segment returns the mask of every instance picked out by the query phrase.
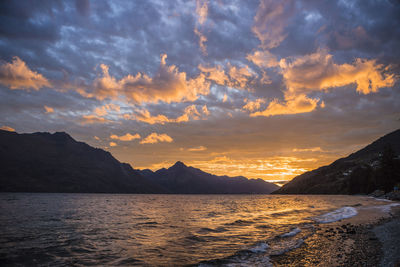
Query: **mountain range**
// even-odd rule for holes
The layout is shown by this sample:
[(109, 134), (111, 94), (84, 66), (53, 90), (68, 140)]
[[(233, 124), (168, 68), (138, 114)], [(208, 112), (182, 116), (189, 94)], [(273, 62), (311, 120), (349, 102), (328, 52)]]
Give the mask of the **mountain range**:
[(387, 192), (393, 190), (393, 186), (400, 186), (400, 129), (382, 137), (360, 150), (344, 158), (339, 159), (329, 165), (307, 172), (296, 177), (273, 193), (275, 194), (367, 194), (379, 189)]
[(119, 162), (108, 152), (101, 149), (92, 147), (85, 143), (76, 141), (66, 132), (21, 134), (0, 130), (0, 192), (63, 192), (86, 193), (162, 193), (185, 194), (221, 194), (254, 193), (267, 194), (280, 188), (261, 179), (249, 179), (241, 177), (216, 176), (186, 165), (179, 161), (168, 169), (163, 168), (155, 172), (148, 170), (135, 170), (128, 164)]
[(207, 173), (199, 169), (186, 166), (183, 162), (178, 161), (171, 167), (167, 169), (163, 168), (155, 172), (147, 169), (139, 172), (151, 181), (163, 187), (168, 193), (187, 194), (195, 194), (200, 192), (208, 194), (222, 194), (245, 193), (255, 193), (260, 194), (265, 193), (269, 193), (278, 189), (279, 187), (274, 184), (266, 182), (261, 179), (248, 179), (242, 176), (233, 177), (223, 176), (218, 176)]

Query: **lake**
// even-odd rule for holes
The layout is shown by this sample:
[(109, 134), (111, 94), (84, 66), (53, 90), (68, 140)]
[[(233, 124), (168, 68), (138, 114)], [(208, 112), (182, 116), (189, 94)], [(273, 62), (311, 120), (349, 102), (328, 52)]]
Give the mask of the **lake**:
[(113, 194), (56, 194), (0, 193), (0, 262), (6, 265), (48, 265), (53, 266), (78, 265), (110, 265), (114, 266), (133, 265), (169, 266), (194, 265), (218, 265), (227, 261), (235, 265), (270, 265), (269, 256), (281, 254), (302, 244), (307, 237), (313, 234), (316, 224), (329, 222), (356, 215), (358, 207), (381, 205), (381, 201), (362, 196), (264, 195), (135, 195)]

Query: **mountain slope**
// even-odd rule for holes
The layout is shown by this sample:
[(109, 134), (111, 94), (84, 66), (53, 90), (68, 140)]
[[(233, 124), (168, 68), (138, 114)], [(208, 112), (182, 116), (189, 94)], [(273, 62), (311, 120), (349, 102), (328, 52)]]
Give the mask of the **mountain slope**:
[[(337, 160), (328, 166), (324, 166), (317, 169), (298, 176), (278, 190), (273, 194), (341, 194), (368, 193), (379, 187), (383, 179), (387, 179), (389, 175), (396, 176), (392, 179), (398, 179), (398, 170), (399, 162), (398, 157), (400, 154), (400, 129), (399, 129), (380, 138), (364, 148), (346, 157)], [(390, 149), (393, 153), (392, 166), (390, 170), (391, 175), (387, 172), (389, 167), (382, 166), (384, 154), (386, 149)]]
[(163, 191), (157, 185), (153, 184), (134, 170), (127, 164), (121, 163), (113, 157), (110, 153), (98, 148), (94, 148), (84, 143), (76, 141), (65, 132), (58, 132), (53, 134), (45, 133), (21, 134), (0, 130), (0, 191), (17, 192), (91, 192), (114, 193), (154, 193)]
[(174, 165), (167, 169), (163, 168), (155, 172), (148, 170), (144, 170), (140, 171), (142, 175), (166, 189), (169, 193), (182, 194), (239, 194), (252, 193), (267, 194), (279, 188), (279, 187), (272, 183), (268, 183), (261, 179), (248, 179), (241, 176), (237, 177), (219, 176), (213, 175), (192, 167), (189, 167), (178, 161)]

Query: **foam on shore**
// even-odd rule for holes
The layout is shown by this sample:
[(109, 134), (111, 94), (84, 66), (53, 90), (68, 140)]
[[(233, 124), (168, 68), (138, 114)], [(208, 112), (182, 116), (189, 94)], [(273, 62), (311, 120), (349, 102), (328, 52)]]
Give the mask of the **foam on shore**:
[(339, 221), (343, 219), (350, 218), (358, 214), (357, 209), (353, 207), (343, 207), (331, 212), (327, 213), (313, 218), (313, 220), (319, 223), (329, 223)]

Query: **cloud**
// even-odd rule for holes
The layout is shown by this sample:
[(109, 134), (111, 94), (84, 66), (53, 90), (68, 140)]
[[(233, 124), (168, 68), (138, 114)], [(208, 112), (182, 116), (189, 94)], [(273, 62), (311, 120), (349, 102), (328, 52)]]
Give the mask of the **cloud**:
[(131, 141), (135, 139), (140, 139), (141, 137), (138, 133), (131, 135), (133, 134), (127, 133), (124, 135), (120, 136), (114, 135), (116, 134), (110, 135), (110, 137), (111, 139), (123, 141)]
[(92, 114), (88, 115), (83, 115), (80, 120), (80, 123), (85, 125), (86, 124), (101, 124), (113, 122), (109, 120), (102, 117), (97, 116)]
[(283, 59), (280, 63), (282, 69), (282, 73), (287, 89), (285, 95), (289, 96), (316, 91), (320, 91), (335, 87), (339, 87), (353, 84), (357, 85), (357, 91), (363, 94), (367, 94), (378, 91), (381, 87), (389, 87), (394, 85), (396, 78), (393, 74), (389, 74), (385, 73), (389, 68), (377, 63), (374, 59), (369, 60), (358, 58), (351, 64), (338, 64), (334, 62), (332, 55), (328, 54), (326, 50), (320, 50), (315, 53), (295, 58), (293, 61)]
[(50, 107), (49, 107), (45, 105), (44, 108), (46, 113), (54, 113), (54, 108)]
[(82, 16), (86, 16), (90, 14), (90, 4), (89, 0), (75, 0), (75, 6), (78, 13)]
[(13, 132), (15, 132), (15, 129), (11, 127), (7, 126), (4, 126), (4, 125), (0, 127), (0, 131), (1, 130)]
[(206, 78), (220, 85), (224, 85), (229, 82), (229, 77), (225, 74), (225, 70), (223, 69), (221, 65), (217, 65), (213, 67), (207, 67), (200, 64), (198, 67), (198, 68), (202, 73), (206, 73), (207, 74)]
[(114, 111), (119, 112), (120, 110), (120, 106), (110, 103), (112, 104), (107, 104), (100, 107), (96, 107), (94, 111), (94, 113), (98, 116), (105, 116), (107, 115), (109, 111)]
[(207, 105), (204, 105), (202, 108), (203, 115), (204, 113), (206, 116), (210, 115), (210, 113), (207, 107)]
[(319, 99), (315, 99), (309, 98), (305, 94), (299, 95), (292, 99), (286, 100), (284, 102), (280, 102), (276, 99), (270, 102), (268, 106), (264, 111), (260, 111), (249, 114), (253, 117), (260, 116), (267, 116), (283, 115), (294, 114), (305, 113), (313, 111), (318, 105)]
[(246, 158), (236, 159), (225, 156), (218, 156), (208, 160), (195, 160), (188, 163), (192, 166), (217, 175), (227, 175), (236, 176), (245, 174), (247, 177), (262, 178), (266, 180), (277, 180), (275, 179), (285, 180), (289, 179), (304, 172), (310, 170), (305, 167), (305, 163), (315, 162), (316, 158), (303, 158), (291, 157), (277, 156), (262, 158)]
[(205, 117), (201, 115), (209, 116), (209, 112), (206, 105), (203, 106), (200, 113), (195, 105), (190, 105), (185, 108), (182, 115), (175, 118), (170, 118), (164, 115), (160, 114), (152, 116), (148, 110), (138, 110), (132, 114), (125, 114), (123, 117), (126, 119), (135, 120), (143, 122), (150, 124), (155, 124), (176, 123), (187, 122), (191, 120), (199, 120)]
[(235, 66), (231, 66), (229, 70), (229, 75), (231, 79), (231, 83), (229, 85), (232, 87), (245, 88), (249, 80), (249, 78), (253, 76), (253, 75), (250, 71), (248, 66), (246, 65), (245, 67), (239, 68)]
[(261, 42), (261, 47), (265, 49), (270, 49), (279, 46), (281, 42), (285, 39), (287, 35), (284, 31), (289, 22), (289, 20), (294, 11), (295, 6), (295, 2), (288, 0), (274, 1), (276, 0), (261, 0), (256, 14), (254, 18), (254, 22), (252, 30)]
[(199, 37), (199, 45), (203, 55), (207, 55), (207, 48), (205, 44), (207, 42), (207, 38), (198, 28), (198, 27), (202, 27), (206, 20), (207, 20), (208, 10), (208, 1), (201, 0), (197, 0), (196, 3), (196, 9), (197, 23), (194, 29), (194, 33)]
[(187, 73), (179, 71), (177, 66), (173, 65), (168, 66), (166, 63), (167, 54), (161, 55), (161, 62), (158, 70), (154, 76), (152, 77), (142, 73), (138, 73), (134, 76), (128, 75), (119, 80), (109, 74), (109, 68), (105, 64), (100, 65), (102, 71), (102, 75), (96, 78), (93, 84), (93, 93), (77, 89), (80, 94), (86, 97), (95, 97), (100, 100), (108, 98), (115, 99), (119, 97), (124, 97), (129, 101), (136, 103), (156, 103), (160, 101), (168, 103), (174, 102), (193, 101), (197, 99), (199, 95), (205, 95), (209, 94), (210, 82), (206, 81), (204, 74), (200, 73), (196, 78), (187, 78)]
[(276, 57), (276, 56), (271, 53), (268, 51), (256, 51), (252, 54), (248, 54), (246, 58), (250, 61), (252, 62), (259, 67), (266, 68), (279, 67), (279, 62)]
[(197, 146), (199, 147), (188, 148), (187, 150), (191, 152), (198, 152), (207, 150), (207, 148), (203, 146)]
[(233, 66), (228, 63), (227, 65), (228, 71), (228, 75), (222, 65), (217, 65), (212, 67), (210, 66), (204, 66), (200, 64), (198, 67), (199, 70), (206, 75), (206, 79), (214, 82), (219, 85), (223, 85), (239, 89), (245, 89), (251, 77), (255, 76), (247, 65), (245, 65), (242, 67)]
[(196, 3), (196, 12), (198, 19), (198, 23), (201, 25), (203, 25), (207, 19), (208, 11), (208, 1), (201, 0), (197, 0)]
[(152, 133), (142, 140), (141, 139), (140, 144), (154, 144), (160, 142), (165, 142), (169, 143), (173, 141), (173, 139), (169, 136), (166, 134), (159, 134), (154, 132)]
[(246, 104), (242, 107), (245, 110), (247, 110), (252, 112), (260, 109), (261, 105), (265, 103), (265, 99), (256, 99), (255, 101), (251, 101), (247, 99), (245, 99)]
[(110, 147), (114, 147), (117, 146), (117, 143), (113, 142), (110, 142), (109, 145)]
[(31, 89), (38, 90), (43, 87), (50, 87), (51, 85), (49, 81), (45, 77), (38, 73), (33, 71), (27, 66), (25, 62), (18, 57), (14, 57), (11, 63), (3, 63), (0, 67), (0, 84), (7, 86), (11, 89)]
[(194, 32), (199, 38), (199, 46), (203, 54), (203, 55), (207, 55), (208, 54), (207, 52), (207, 48), (205, 44), (207, 41), (207, 37), (200, 31), (196, 28), (195, 27)]
[(322, 150), (321, 147), (314, 147), (310, 148), (295, 148), (291, 151), (296, 152), (323, 152), (323, 148)]
[(378, 92), (379, 88), (394, 86), (396, 79), (395, 75), (389, 73), (389, 66), (384, 66), (376, 63), (376, 60), (371, 60), (356, 58), (352, 64), (345, 63), (341, 64), (335, 63), (332, 55), (325, 50), (321, 49), (316, 52), (311, 54), (281, 60), (280, 63), (281, 72), (286, 88), (284, 92), (284, 101), (280, 102), (276, 99), (270, 102), (266, 110), (257, 112), (250, 114), (252, 116), (272, 116), (276, 115), (304, 113), (313, 111), (318, 105), (319, 101), (321, 109), (325, 107), (325, 103), (316, 98), (310, 98), (308, 94), (314, 92), (325, 91), (331, 88), (340, 87), (355, 84), (357, 85), (356, 89), (358, 93), (366, 94)]

